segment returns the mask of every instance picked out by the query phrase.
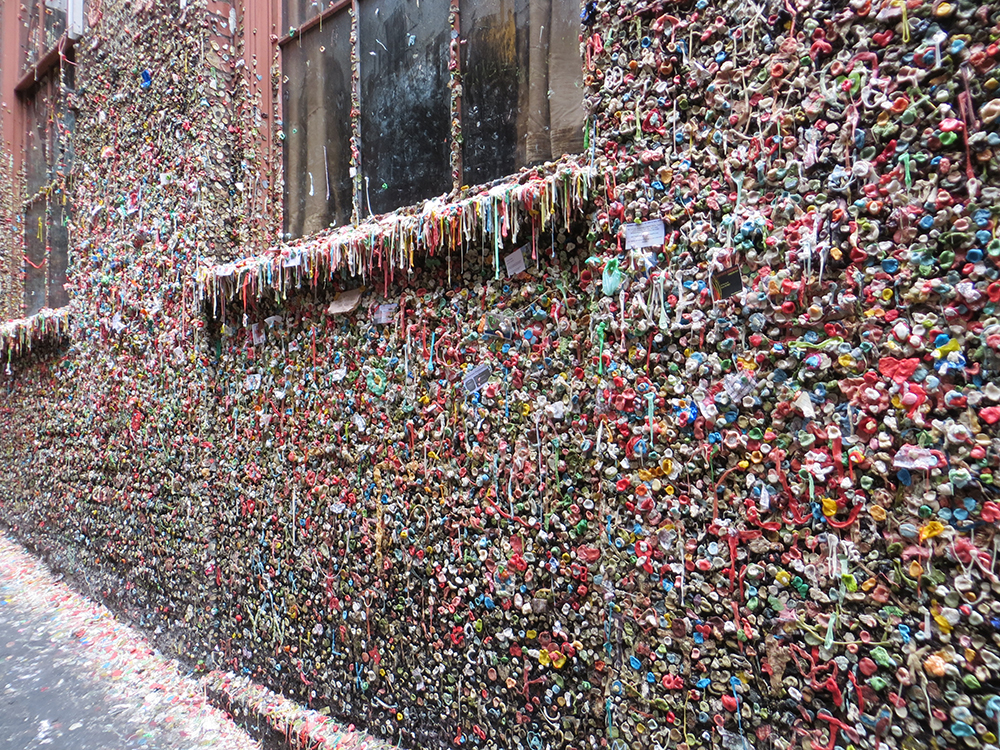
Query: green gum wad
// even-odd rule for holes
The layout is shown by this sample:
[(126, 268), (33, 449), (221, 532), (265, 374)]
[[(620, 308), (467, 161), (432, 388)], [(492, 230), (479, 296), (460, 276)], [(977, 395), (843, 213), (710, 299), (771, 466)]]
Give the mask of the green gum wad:
[(886, 688), (888, 684), (886, 680), (878, 676), (874, 676), (868, 680), (869, 685), (876, 691), (879, 692)]
[(893, 661), (884, 647), (878, 646), (871, 651), (871, 656), (876, 663), (883, 667), (892, 668), (896, 666), (895, 662)]

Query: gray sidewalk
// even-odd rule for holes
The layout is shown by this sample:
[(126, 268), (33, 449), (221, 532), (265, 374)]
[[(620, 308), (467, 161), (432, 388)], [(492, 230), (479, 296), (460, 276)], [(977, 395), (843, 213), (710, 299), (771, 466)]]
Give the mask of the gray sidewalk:
[(0, 748), (14, 750), (45, 748), (76, 750), (117, 750), (125, 748), (187, 749), (207, 747), (238, 750), (256, 748), (260, 745), (208, 702), (198, 681), (183, 676), (175, 664), (155, 652), (139, 633), (116, 621), (105, 608), (91, 603), (51, 577), (43, 565), (8, 540), (0, 538)]
[(0, 599), (0, 747), (26, 750), (45, 747), (84, 750), (100, 750), (104, 748), (186, 748), (191, 744), (176, 732), (143, 725), (141, 700), (117, 702), (104, 683), (83, 669), (72, 645), (52, 636), (51, 624), (44, 615), (17, 606), (12, 599)]
[[(53, 577), (44, 564), (8, 538), (0, 536), (0, 750), (124, 750), (132, 747), (153, 750), (193, 750), (197, 748), (228, 750), (306, 746), (320, 750), (389, 750), (393, 745), (337, 724), (246, 679), (215, 670), (199, 678), (187, 674), (181, 665), (157, 652), (139, 631), (117, 620), (106, 607), (90, 601)], [(251, 734), (233, 722), (228, 711), (236, 711)]]

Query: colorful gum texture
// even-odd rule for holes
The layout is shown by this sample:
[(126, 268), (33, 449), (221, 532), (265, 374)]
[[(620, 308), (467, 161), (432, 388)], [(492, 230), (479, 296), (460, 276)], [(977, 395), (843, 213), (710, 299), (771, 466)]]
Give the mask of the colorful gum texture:
[[(410, 256), (392, 235), (374, 236), (356, 272), (290, 270), (281, 288), (237, 286), (229, 300), (207, 310), (195, 281), (198, 267), (257, 253), (254, 237), (274, 236), (258, 150), (235, 114), (250, 96), (221, 74), (197, 40), (215, 28), (207, 10), (105, 3), (96, 46), (78, 49), (76, 163), (68, 189), (75, 204), (72, 323), (65, 341), (39, 344), (0, 374), (0, 518), (83, 587), (158, 636), (163, 647), (209, 669), (234, 670), (403, 746), (509, 748), (996, 748), (1000, 707), (999, 451), (1000, 241), (997, 237), (1000, 5), (957, 2), (588, 2), (581, 10), (581, 67), (586, 90), (588, 199), (565, 220), (543, 224), (537, 210), (496, 248), (485, 225), (455, 228), (432, 256), (425, 235)], [(662, 220), (663, 246), (638, 248), (632, 223)], [(329, 313), (336, 292), (367, 287), (354, 311)], [(521, 247), (527, 271), (509, 277), (502, 258)], [(137, 60), (156, 73), (149, 89), (140, 88)]]

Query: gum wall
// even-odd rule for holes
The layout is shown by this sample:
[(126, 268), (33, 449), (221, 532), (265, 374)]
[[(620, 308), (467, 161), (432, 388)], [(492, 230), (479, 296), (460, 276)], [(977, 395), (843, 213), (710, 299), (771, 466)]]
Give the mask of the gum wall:
[[(581, 8), (580, 53), (587, 112), (585, 152), (481, 188), (461, 188), (438, 201), (271, 249), (280, 225), (280, 176), (256, 128), (260, 92), (280, 76), (247, 77), (239, 64), (243, 22), (218, 3), (108, 0), (89, 8), (89, 31), (76, 51), (74, 162), (59, 187), (73, 208), (69, 315), (4, 328), (0, 413), (0, 520), (84, 588), (157, 636), (165, 649), (203, 668), (234, 670), (406, 747), (557, 748), (907, 748), (997, 748), (1000, 717), (1000, 479), (1000, 238), (995, 236), (1000, 188), (1000, 6), (943, 0), (589, 2)], [(4, 230), (4, 289), (20, 271), (16, 227)], [(504, 260), (519, 251), (527, 269), (510, 275)]]

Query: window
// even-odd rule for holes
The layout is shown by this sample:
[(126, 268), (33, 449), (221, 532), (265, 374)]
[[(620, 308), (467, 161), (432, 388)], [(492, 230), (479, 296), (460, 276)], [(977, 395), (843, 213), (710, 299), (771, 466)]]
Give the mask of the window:
[[(462, 184), (481, 184), (583, 148), (583, 94), (579, 39), (579, 0), (460, 0), (454, 37), (448, 0), (354, 0), (356, 20), (347, 9), (353, 0), (284, 0), (283, 21), (287, 34), (281, 41), (286, 238), (298, 237), (373, 214), (380, 214), (442, 194)], [(458, 122), (452, 125), (451, 69), (459, 69), (462, 83)], [(461, 154), (462, 170), (453, 172), (452, 153)], [(351, 170), (351, 152), (357, 158), (356, 173)], [(352, 71), (352, 31), (356, 36)], [(352, 108), (352, 87), (356, 86), (356, 103)]]
[(24, 179), (22, 200), (24, 264), (24, 314), (31, 315), (46, 307), (57, 308), (69, 303), (65, 287), (68, 261), (68, 213), (63, 183), (72, 161), (69, 138), (74, 126), (74, 114), (66, 105), (65, 91), (73, 87), (72, 49), (67, 38), (67, 0), (43, 0), (26, 6), (22, 34), (24, 73), (16, 87), (23, 126), (22, 163)]
[(35, 314), (44, 307), (59, 308), (69, 304), (68, 295), (65, 289), (67, 265), (67, 231), (65, 206), (59, 201), (48, 201), (41, 199), (30, 202), (25, 209), (24, 256), (26, 268), (25, 283), (25, 306), (27, 315)]
[(283, 47), (283, 72), (286, 82), (283, 91), (285, 186), (284, 190), (286, 232), (295, 237), (315, 233), (333, 224), (339, 225), (350, 221), (352, 210), (352, 182), (350, 177), (351, 99), (351, 25), (349, 13), (339, 12), (310, 27)]
[(359, 22), (361, 85), (361, 162), (364, 181), (364, 206), (368, 213), (380, 214), (446, 192), (451, 189), (449, 59), (449, 8), (447, 0), (429, 0), (419, 3), (408, 0), (361, 0)]
[(29, 0), (22, 6), (26, 21), (22, 26), (22, 45), (24, 50), (22, 72), (27, 72), (39, 65), (49, 53), (56, 50), (67, 28), (68, 0)]
[(463, 94), (462, 109), (463, 155), (463, 184), (485, 183), (525, 167), (583, 150), (583, 90), (581, 84), (579, 1), (575, 0), (461, 0)]

